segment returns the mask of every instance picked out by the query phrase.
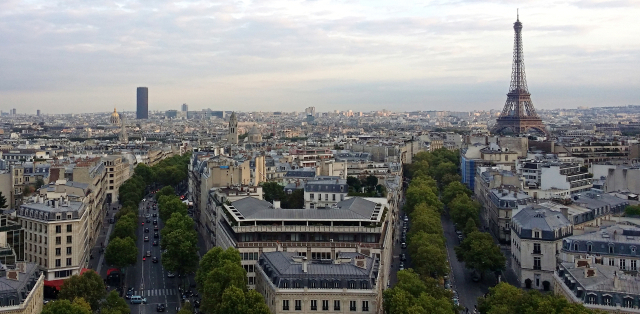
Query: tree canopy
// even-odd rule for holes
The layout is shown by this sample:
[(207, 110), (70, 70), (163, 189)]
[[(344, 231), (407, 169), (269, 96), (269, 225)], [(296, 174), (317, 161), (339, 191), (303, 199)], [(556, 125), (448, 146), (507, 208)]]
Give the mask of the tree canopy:
[(461, 242), (460, 246), (454, 248), (459, 261), (465, 262), (465, 267), (479, 271), (481, 275), (488, 270), (495, 271), (504, 270), (506, 260), (500, 249), (495, 243), (491, 235), (484, 232), (475, 231), (471, 233)]
[(81, 275), (74, 275), (64, 281), (60, 289), (58, 296), (59, 299), (65, 299), (71, 301), (80, 298), (84, 299), (90, 306), (93, 311), (97, 311), (100, 306), (101, 300), (105, 297), (106, 293), (105, 286), (103, 280), (99, 274), (92, 270), (88, 270)]
[(110, 240), (110, 241), (106, 248), (105, 257), (106, 261), (109, 265), (113, 265), (118, 268), (122, 268), (131, 265), (135, 264), (137, 260), (138, 249), (134, 240), (130, 237), (122, 238), (117, 237)]
[(41, 314), (91, 314), (92, 312), (91, 306), (82, 298), (77, 298), (73, 300), (73, 302), (65, 299), (61, 299), (52, 301), (44, 305), (43, 309)]

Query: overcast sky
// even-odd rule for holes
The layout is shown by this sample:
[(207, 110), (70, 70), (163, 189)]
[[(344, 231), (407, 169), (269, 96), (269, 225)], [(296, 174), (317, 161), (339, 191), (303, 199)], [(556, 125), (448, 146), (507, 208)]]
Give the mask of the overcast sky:
[(19, 113), (34, 113), (37, 108), (46, 113), (92, 112), (135, 109), (137, 85), (149, 87), (149, 110), (179, 109), (182, 103), (188, 103), (190, 110), (299, 111), (314, 105), (317, 111), (344, 110), (365, 111), (387, 109), (396, 111), (502, 109), (508, 92), (513, 48), (513, 24), (518, 6), (523, 27), (524, 54), (528, 83), (534, 105), (541, 109), (640, 104), (640, 0), (534, 0), (326, 1), (108, 1), (0, 0), (0, 110), (17, 109)]

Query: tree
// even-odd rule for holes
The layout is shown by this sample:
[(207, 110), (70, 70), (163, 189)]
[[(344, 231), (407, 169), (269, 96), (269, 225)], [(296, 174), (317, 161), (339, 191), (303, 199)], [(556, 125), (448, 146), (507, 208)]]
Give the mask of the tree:
[(294, 190), (291, 194), (286, 194), (280, 206), (284, 209), (300, 209), (304, 208), (304, 190), (302, 189), (296, 189), (298, 190)]
[(247, 314), (269, 314), (270, 310), (265, 303), (263, 296), (254, 290), (246, 291), (246, 292), (239, 288), (234, 286), (232, 286), (224, 290), (219, 310), (215, 313), (222, 314), (236, 314), (240, 313)]
[(480, 313), (489, 314), (516, 313), (523, 313), (576, 314), (588, 314), (597, 313), (597, 311), (593, 311), (585, 308), (582, 304), (568, 302), (563, 296), (551, 294), (542, 294), (536, 290), (526, 291), (503, 282), (489, 289), (489, 293), (484, 297), (478, 298), (478, 308)]
[(410, 230), (410, 235), (419, 232), (424, 232), (428, 234), (437, 234), (442, 235), (443, 231), (441, 222), (440, 215), (437, 210), (429, 207), (424, 203), (419, 203), (415, 208), (411, 215), (412, 228)]
[(448, 161), (439, 164), (434, 169), (432, 166), (432, 174), (434, 178), (437, 182), (442, 182), (444, 175), (449, 174), (453, 174), (457, 173), (458, 170), (456, 164)]
[(107, 263), (116, 267), (120, 269), (129, 265), (135, 264), (137, 260), (138, 250), (135, 241), (131, 237), (121, 238), (115, 237), (117, 238), (112, 239), (107, 246), (105, 256)]
[(121, 297), (119, 295), (116, 290), (112, 290), (107, 296), (100, 310), (100, 314), (128, 314), (131, 312), (129, 307), (125, 300)]
[(370, 175), (366, 177), (365, 182), (368, 187), (372, 187), (372, 188), (378, 185), (378, 179), (377, 177), (373, 175)]
[(174, 196), (163, 196), (159, 199), (164, 201), (159, 203), (159, 215), (162, 220), (165, 221), (169, 220), (173, 213), (179, 213), (187, 216), (188, 209), (187, 211), (187, 206), (178, 197)]
[(184, 303), (184, 305), (177, 314), (193, 314), (193, 309), (190, 303)]
[(472, 191), (468, 189), (465, 185), (460, 182), (450, 182), (443, 190), (441, 198), (442, 202), (448, 205), (454, 198), (460, 194), (465, 194), (471, 197)]
[(626, 216), (640, 216), (640, 205), (632, 206), (634, 205), (630, 205), (626, 207), (624, 212)]
[(160, 232), (163, 238), (171, 233), (176, 230), (183, 230), (188, 233), (192, 233), (194, 238), (197, 238), (197, 233), (194, 227), (194, 222), (192, 218), (179, 212), (174, 212), (168, 220), (166, 220), (164, 228)]
[(214, 270), (222, 266), (228, 262), (232, 264), (241, 264), (241, 259), (238, 250), (232, 247), (230, 247), (225, 250), (219, 247), (215, 247), (211, 249), (201, 258), (195, 279), (199, 287), (203, 287), (206, 279), (209, 273)]
[(162, 254), (162, 263), (165, 269), (180, 274), (188, 274), (196, 271), (198, 265), (197, 244), (197, 238), (187, 231), (178, 229), (167, 235), (160, 241), (162, 241), (161, 245), (164, 250)]
[(224, 261), (220, 267), (215, 268), (207, 274), (204, 284), (202, 296), (202, 307), (205, 313), (218, 313), (224, 291), (230, 287), (235, 287), (246, 291), (246, 272), (239, 262)]
[(100, 305), (101, 300), (105, 297), (106, 293), (105, 286), (103, 280), (99, 274), (92, 270), (88, 270), (81, 275), (74, 275), (64, 281), (58, 296), (59, 299), (74, 300), (77, 298), (83, 298), (91, 307), (92, 311), (98, 310)]
[(137, 165), (134, 169), (134, 174), (141, 177), (147, 185), (149, 185), (153, 183), (155, 179), (155, 175), (152, 168), (151, 168), (145, 164), (141, 164), (143, 163)]
[(473, 200), (465, 194), (458, 194), (449, 204), (449, 212), (452, 220), (456, 225), (457, 229), (462, 229), (470, 218), (476, 222), (476, 225), (479, 225), (480, 221), (479, 215), (481, 206), (479, 202)]
[(90, 305), (85, 301), (81, 298), (77, 298), (72, 302), (68, 300), (63, 299), (52, 301), (44, 305), (43, 309), (41, 314), (91, 314), (92, 312)]
[(428, 206), (442, 210), (442, 204), (435, 193), (428, 186), (411, 184), (406, 192), (406, 200), (407, 210), (410, 215), (417, 204), (424, 203)]
[(8, 207), (7, 203), (7, 199), (6, 198), (2, 193), (1, 191), (0, 194), (0, 209), (3, 209)]
[(263, 184), (262, 182), (263, 193), (265, 201), (269, 202), (273, 202), (275, 200), (283, 200), (285, 196), (284, 189), (283, 187), (276, 182), (264, 182)]
[(409, 239), (409, 244), (408, 248), (412, 258), (414, 267), (417, 273), (424, 277), (432, 276), (437, 277), (445, 275), (449, 272), (446, 251), (442, 234), (428, 234), (421, 231), (413, 235)]
[(472, 233), (478, 231), (477, 225), (475, 220), (473, 218), (469, 218), (467, 222), (463, 231), (464, 236), (466, 237), (470, 235)]
[(126, 238), (128, 237), (134, 239), (136, 238), (137, 221), (135, 221), (130, 215), (126, 215), (119, 218), (115, 224), (113, 231), (111, 235), (111, 239), (120, 238)]
[(505, 258), (500, 249), (494, 242), (492, 237), (488, 233), (476, 231), (470, 234), (461, 242), (460, 246), (455, 247), (455, 250), (458, 260), (465, 263), (465, 267), (479, 271), (482, 276), (487, 270), (495, 271), (504, 270), (505, 268)]
[(451, 292), (444, 290), (440, 284), (433, 278), (427, 278), (426, 283), (420, 279), (418, 275), (410, 269), (398, 272), (398, 282), (392, 289), (386, 289), (383, 293), (383, 307), (385, 313), (397, 313), (416, 314), (427, 313), (450, 314), (456, 313), (450, 299), (452, 295)]
[[(169, 186), (165, 186), (159, 190), (156, 194), (155, 196), (156, 200), (159, 200), (161, 196), (175, 196), (175, 191), (173, 187)], [(160, 174), (157, 175), (160, 176)]]

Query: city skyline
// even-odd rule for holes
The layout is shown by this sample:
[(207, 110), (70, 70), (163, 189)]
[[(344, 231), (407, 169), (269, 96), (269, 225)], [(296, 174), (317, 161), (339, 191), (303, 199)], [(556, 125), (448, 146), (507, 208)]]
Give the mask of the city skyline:
[[(179, 109), (182, 103), (190, 104), (190, 110), (299, 111), (314, 105), (319, 112), (337, 110), (372, 111), (386, 109), (397, 111), (436, 110), (463, 111), (501, 109), (508, 89), (516, 7), (503, 1), (430, 2), (426, 4), (380, 2), (366, 3), (283, 2), (202, 4), (191, 3), (143, 5), (135, 2), (124, 5), (95, 2), (90, 4), (37, 2), (29, 4), (12, 1), (0, 3), (0, 37), (7, 48), (0, 52), (0, 90), (2, 111), (19, 108), (18, 113), (36, 112), (38, 108), (44, 113), (110, 112), (114, 106), (124, 111), (135, 111), (136, 101), (132, 90), (137, 86), (149, 86), (149, 111)], [(634, 104), (639, 95), (636, 77), (639, 45), (629, 30), (638, 24), (633, 18), (640, 10), (638, 4), (628, 1), (587, 1), (558, 4), (551, 1), (537, 1), (520, 5), (529, 88), (537, 109), (572, 108), (579, 106), (620, 106)]]

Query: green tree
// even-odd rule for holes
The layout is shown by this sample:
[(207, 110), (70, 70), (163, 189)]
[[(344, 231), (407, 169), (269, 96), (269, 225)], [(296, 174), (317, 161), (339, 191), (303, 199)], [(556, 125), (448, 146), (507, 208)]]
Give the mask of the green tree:
[(451, 182), (445, 187), (442, 193), (441, 199), (444, 204), (448, 204), (460, 194), (465, 194), (471, 197), (472, 191), (468, 189), (465, 185), (460, 182)]
[(431, 168), (434, 179), (439, 182), (442, 182), (443, 177), (447, 174), (453, 174), (457, 173), (458, 169), (456, 165), (456, 164), (453, 163), (448, 161), (438, 164), (436, 168)]
[(437, 234), (442, 235), (443, 231), (439, 212), (436, 209), (430, 208), (424, 203), (421, 203), (416, 206), (411, 215), (412, 228), (410, 230), (410, 235), (419, 232), (424, 232), (428, 234)]
[(370, 175), (366, 177), (365, 182), (367, 186), (372, 188), (378, 185), (378, 179), (377, 177), (373, 175)]
[(291, 194), (285, 195), (283, 201), (282, 199), (281, 207), (284, 209), (300, 209), (304, 208), (304, 190), (302, 189), (296, 189), (298, 190), (294, 190)]
[(125, 216), (121, 216), (115, 223), (113, 231), (111, 235), (111, 239), (120, 238), (126, 238), (128, 237), (134, 239), (136, 238), (137, 221), (136, 221), (129, 215)]
[(470, 234), (478, 231), (477, 223), (476, 222), (473, 218), (469, 218), (467, 221), (467, 222), (463, 231), (464, 236), (466, 237)]
[(160, 198), (163, 202), (158, 202), (159, 210), (159, 215), (162, 220), (165, 221), (169, 220), (173, 213), (179, 213), (183, 215), (187, 215), (188, 210), (187, 205), (184, 204), (178, 197), (174, 196), (164, 196)]
[(166, 220), (165, 225), (160, 232), (163, 238), (171, 233), (176, 230), (183, 230), (187, 232), (192, 234), (194, 239), (197, 239), (197, 232), (194, 228), (194, 222), (192, 218), (179, 212), (174, 212), (168, 220)]
[(455, 224), (458, 229), (463, 229), (470, 218), (476, 222), (476, 225), (479, 225), (480, 219), (480, 210), (481, 206), (479, 202), (473, 200), (465, 194), (458, 194), (449, 204), (449, 212), (452, 220)]
[(106, 299), (101, 307), (100, 312), (102, 314), (128, 314), (131, 312), (129, 307), (125, 300), (121, 297), (119, 295), (116, 290), (112, 290), (107, 296)]
[(625, 208), (625, 215), (628, 216), (640, 216), (640, 205), (630, 205)]
[(436, 279), (430, 277), (426, 279), (427, 284), (420, 279), (418, 275), (410, 269), (398, 272), (398, 283), (392, 289), (386, 289), (383, 293), (383, 306), (385, 313), (397, 313), (418, 314), (427, 313), (450, 314), (456, 313), (453, 305), (450, 300), (452, 293), (443, 289), (441, 285), (436, 282)]
[(186, 302), (188, 303), (184, 303), (180, 310), (177, 314), (193, 314), (193, 309), (190, 303), (191, 302)]
[(58, 296), (59, 299), (74, 300), (77, 298), (83, 298), (91, 307), (92, 311), (98, 310), (100, 305), (101, 300), (105, 297), (106, 293), (105, 287), (102, 277), (92, 270), (88, 270), (81, 275), (74, 275), (64, 281)]
[(224, 261), (221, 266), (215, 268), (207, 274), (204, 284), (202, 296), (202, 308), (205, 313), (217, 313), (222, 301), (222, 296), (225, 290), (232, 286), (246, 291), (246, 273), (243, 267), (238, 262)]
[(479, 271), (482, 276), (489, 269), (492, 271), (505, 270), (505, 258), (500, 249), (494, 242), (492, 237), (488, 233), (476, 231), (470, 234), (461, 242), (460, 246), (455, 247), (455, 250), (458, 260), (465, 263), (465, 267)]
[(219, 310), (216, 312), (219, 314), (236, 314), (240, 313), (247, 314), (269, 314), (270, 310), (265, 303), (263, 296), (254, 290), (246, 291), (246, 292), (241, 289), (234, 286), (232, 286), (224, 290)]
[(406, 210), (410, 215), (413, 210), (418, 204), (424, 203), (428, 206), (436, 208), (440, 211), (443, 207), (442, 204), (433, 190), (424, 185), (419, 185), (411, 184), (406, 192)]
[(134, 174), (141, 177), (147, 185), (149, 185), (153, 183), (155, 179), (155, 175), (153, 169), (145, 164), (138, 164), (134, 169)]
[(156, 194), (155, 197), (157, 201), (161, 196), (176, 196), (174, 188), (170, 186), (165, 186), (159, 190)]
[(414, 268), (421, 276), (426, 277), (430, 276), (437, 277), (445, 275), (449, 272), (446, 251), (442, 234), (429, 234), (422, 232), (418, 232), (410, 237), (408, 247), (410, 253), (413, 261)]
[(6, 198), (2, 193), (1, 191), (0, 194), (0, 209), (3, 209), (8, 207), (7, 203), (7, 199)]
[(276, 182), (264, 182), (263, 184), (262, 182), (263, 193), (265, 201), (269, 202), (273, 202), (275, 200), (280, 200), (282, 201), (285, 197), (284, 188)]
[(106, 248), (105, 257), (107, 263), (116, 267), (120, 269), (127, 266), (135, 264), (137, 260), (138, 250), (135, 241), (131, 237), (121, 238), (116, 237), (110, 241)]
[(42, 178), (38, 178), (37, 180), (36, 178), (35, 186), (36, 190), (40, 189), (45, 183)]
[(215, 247), (211, 249), (201, 258), (198, 269), (196, 273), (195, 279), (199, 287), (203, 287), (206, 279), (209, 273), (215, 269), (221, 267), (228, 262), (232, 264), (236, 264), (240, 265), (241, 261), (240, 254), (238, 250), (232, 247), (230, 247), (225, 250), (219, 247)]
[(167, 235), (161, 240), (161, 245), (164, 250), (162, 254), (162, 263), (165, 269), (180, 274), (189, 274), (196, 271), (198, 265), (197, 244), (197, 238), (193, 237), (193, 234), (186, 231), (178, 229)]
[(72, 302), (68, 300), (63, 299), (52, 301), (44, 305), (43, 309), (41, 314), (91, 314), (92, 312), (90, 305), (85, 301), (81, 298), (77, 298)]

